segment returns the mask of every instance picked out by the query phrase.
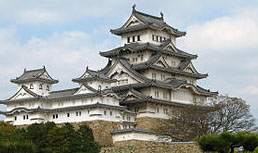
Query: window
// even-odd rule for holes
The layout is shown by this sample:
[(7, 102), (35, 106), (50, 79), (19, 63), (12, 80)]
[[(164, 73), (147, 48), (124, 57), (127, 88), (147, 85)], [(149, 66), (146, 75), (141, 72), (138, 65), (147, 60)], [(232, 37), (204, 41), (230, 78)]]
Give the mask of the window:
[(39, 86), (39, 89), (43, 89), (43, 85), (41, 83)]
[(156, 80), (156, 73), (152, 73), (152, 79)]
[(137, 36), (137, 41), (140, 41), (140, 35)]
[(166, 99), (167, 99), (167, 93), (164, 92), (163, 94), (163, 98)]
[(26, 115), (26, 119), (30, 118), (28, 116), (28, 115)]
[(158, 98), (159, 98), (159, 91), (155, 91), (155, 97)]
[(157, 113), (159, 113), (159, 107), (157, 107), (156, 110)]
[(127, 125), (123, 125), (123, 129), (126, 129), (127, 127)]
[(160, 37), (160, 42), (162, 42), (162, 37)]
[(159, 37), (157, 36), (156, 36), (156, 40), (157, 42)]
[(15, 116), (14, 118), (15, 122), (17, 120), (17, 116)]
[(110, 111), (110, 116), (112, 116), (112, 111)]
[(127, 117), (127, 121), (130, 121), (130, 117)]
[(168, 111), (165, 107), (163, 110), (164, 114), (168, 114)]
[(70, 113), (67, 113), (67, 117), (70, 117)]
[(23, 115), (23, 119), (25, 120), (25, 115)]
[(165, 75), (161, 74), (161, 80), (165, 80)]
[(34, 89), (34, 88), (33, 84), (30, 84), (30, 89)]
[(130, 43), (130, 37), (127, 37), (127, 43)]
[(122, 116), (123, 120), (125, 120), (125, 116)]
[(135, 36), (132, 37), (132, 42), (135, 42)]
[(50, 89), (49, 85), (47, 85), (46, 88), (47, 91), (51, 90)]
[(55, 115), (53, 115), (53, 119), (55, 119)]
[(152, 40), (155, 41), (155, 37), (156, 36), (152, 35)]
[(137, 57), (132, 59), (134, 61), (132, 62), (137, 62)]
[(173, 68), (176, 64), (177, 63), (173, 60), (172, 62), (171, 60), (171, 66), (173, 66)]
[(81, 116), (81, 111), (77, 112), (76, 111), (76, 116)]
[(56, 118), (58, 118), (58, 114), (56, 114)]
[(139, 112), (139, 107), (135, 107), (135, 112)]
[(106, 115), (106, 110), (104, 110), (104, 115)]
[(88, 115), (90, 111), (91, 110), (88, 110)]

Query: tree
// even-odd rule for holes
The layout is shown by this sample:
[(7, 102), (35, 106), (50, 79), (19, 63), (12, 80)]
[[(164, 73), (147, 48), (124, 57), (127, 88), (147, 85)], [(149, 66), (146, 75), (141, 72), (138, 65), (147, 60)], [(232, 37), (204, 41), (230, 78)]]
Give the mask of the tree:
[(74, 129), (72, 125), (68, 123), (65, 124), (65, 125), (59, 128), (60, 127), (55, 127), (48, 132), (47, 137), (47, 142), (46, 147), (44, 152), (47, 153), (76, 153), (78, 150), (79, 145), (80, 147), (79, 140), (80, 140)]
[(85, 124), (86, 125), (81, 125), (79, 128), (78, 132), (80, 139), (80, 144), (81, 144), (79, 149), (81, 153), (82, 152), (93, 153), (97, 153), (101, 150), (99, 150), (99, 146), (97, 142), (95, 142), (92, 130)]
[(36, 146), (37, 153), (43, 153), (46, 148), (47, 142), (48, 144), (47, 136), (48, 132), (52, 130), (52, 129), (56, 127), (55, 123), (51, 122), (49, 122), (45, 124), (43, 123), (37, 124), (33, 124), (27, 127), (26, 131), (25, 136), (27, 139), (32, 141)]
[(214, 97), (210, 99), (212, 107), (216, 108), (216, 111), (212, 111), (209, 116), (210, 118), (210, 125), (211, 133), (219, 133), (224, 132), (226, 131), (235, 133), (244, 131), (247, 132), (252, 132), (257, 131), (257, 128), (255, 124), (255, 119), (250, 113), (250, 107), (245, 101), (240, 98), (226, 96), (224, 95), (219, 95), (221, 96)]
[(228, 132), (224, 132), (218, 135), (211, 135), (211, 134), (200, 137), (197, 141), (200, 147), (203, 151), (216, 151), (220, 153), (228, 153), (230, 150), (230, 153), (233, 153), (235, 147), (240, 147), (241, 145), (244, 149), (244, 151), (254, 151), (255, 149), (258, 145), (258, 135), (256, 134), (250, 133), (244, 132), (246, 133), (241, 132), (236, 134), (232, 134)]
[(187, 106), (179, 108), (174, 112), (171, 115), (169, 122), (169, 131), (170, 135), (174, 141), (190, 141), (195, 139), (195, 138), (205, 134), (209, 133), (210, 129), (209, 128), (209, 114), (212, 109), (211, 107), (205, 107), (197, 105), (190, 105), (192, 106)]
[(250, 113), (250, 109), (249, 111), (250, 106), (243, 100), (239, 98), (226, 96), (221, 95), (221, 96), (214, 97), (210, 99), (210, 103), (207, 105), (196, 104), (192, 105), (184, 106), (175, 110), (172, 113), (168, 122), (170, 126), (163, 131), (169, 132), (172, 138), (177, 141), (190, 141), (205, 134), (212, 133), (218, 134), (222, 132), (234, 132), (232, 133), (241, 132), (254, 132), (258, 129), (255, 125), (255, 121), (254, 117)]

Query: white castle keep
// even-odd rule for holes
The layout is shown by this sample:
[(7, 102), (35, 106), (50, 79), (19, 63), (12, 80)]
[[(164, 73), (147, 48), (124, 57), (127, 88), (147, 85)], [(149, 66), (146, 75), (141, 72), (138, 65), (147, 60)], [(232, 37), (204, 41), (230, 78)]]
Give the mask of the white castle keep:
[(199, 73), (191, 62), (198, 57), (181, 50), (176, 47), (176, 39), (187, 34), (178, 30), (170, 26), (164, 21), (162, 12), (160, 17), (149, 15), (138, 11), (133, 7), (132, 14), (122, 27), (111, 31), (111, 33), (121, 37), (121, 46), (108, 51), (100, 52), (100, 55), (108, 59), (107, 65), (102, 70), (92, 70), (87, 67), (85, 72), (79, 77), (71, 80), (78, 84), (78, 88), (68, 89), (64, 90), (52, 91), (52, 85), (59, 82), (50, 76), (45, 67), (41, 69), (31, 70), (25, 70), (21, 76), (11, 80), (11, 82), (17, 84), (19, 91), (10, 98), (6, 100), (2, 100), (1, 103), (7, 106), (6, 112), (0, 112), (6, 116), (5, 122), (15, 125), (27, 125), (35, 123), (50, 122), (60, 123), (89, 122), (98, 120), (118, 123), (121, 129), (115, 129), (111, 132), (113, 136), (113, 141), (120, 141), (133, 139), (150, 141), (157, 138), (155, 132), (148, 129), (141, 129), (137, 128), (137, 119), (143, 118), (158, 119), (168, 119), (168, 114), (171, 113), (176, 106), (191, 105), (196, 104), (205, 105), (208, 97), (218, 94), (216, 92), (212, 92), (197, 85), (197, 80), (205, 78), (209, 75)]

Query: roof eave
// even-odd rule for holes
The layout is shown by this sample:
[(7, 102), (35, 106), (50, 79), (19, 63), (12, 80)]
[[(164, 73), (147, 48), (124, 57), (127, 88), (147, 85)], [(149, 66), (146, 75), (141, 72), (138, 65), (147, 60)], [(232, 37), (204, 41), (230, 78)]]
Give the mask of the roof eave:
[(55, 84), (59, 82), (58, 80), (49, 80), (38, 78), (31, 78), (33, 79), (19, 80), (13, 79), (9, 81), (16, 84), (26, 83), (34, 81), (39, 81), (48, 83), (53, 84)]

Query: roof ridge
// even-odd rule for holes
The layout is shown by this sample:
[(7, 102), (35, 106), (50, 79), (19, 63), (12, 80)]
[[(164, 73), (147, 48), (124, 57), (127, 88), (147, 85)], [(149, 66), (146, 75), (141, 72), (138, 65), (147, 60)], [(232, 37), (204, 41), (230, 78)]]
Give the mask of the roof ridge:
[(66, 91), (74, 90), (79, 89), (77, 86), (76, 88), (72, 88), (68, 89), (59, 90), (48, 92), (50, 93), (54, 93)]
[(44, 70), (44, 68), (40, 68), (40, 69), (26, 70), (24, 71), (25, 73), (28, 72), (32, 72)]
[(133, 13), (137, 13), (141, 15), (154, 18), (164, 22), (162, 18), (163, 17), (159, 17), (145, 13), (135, 10)]

